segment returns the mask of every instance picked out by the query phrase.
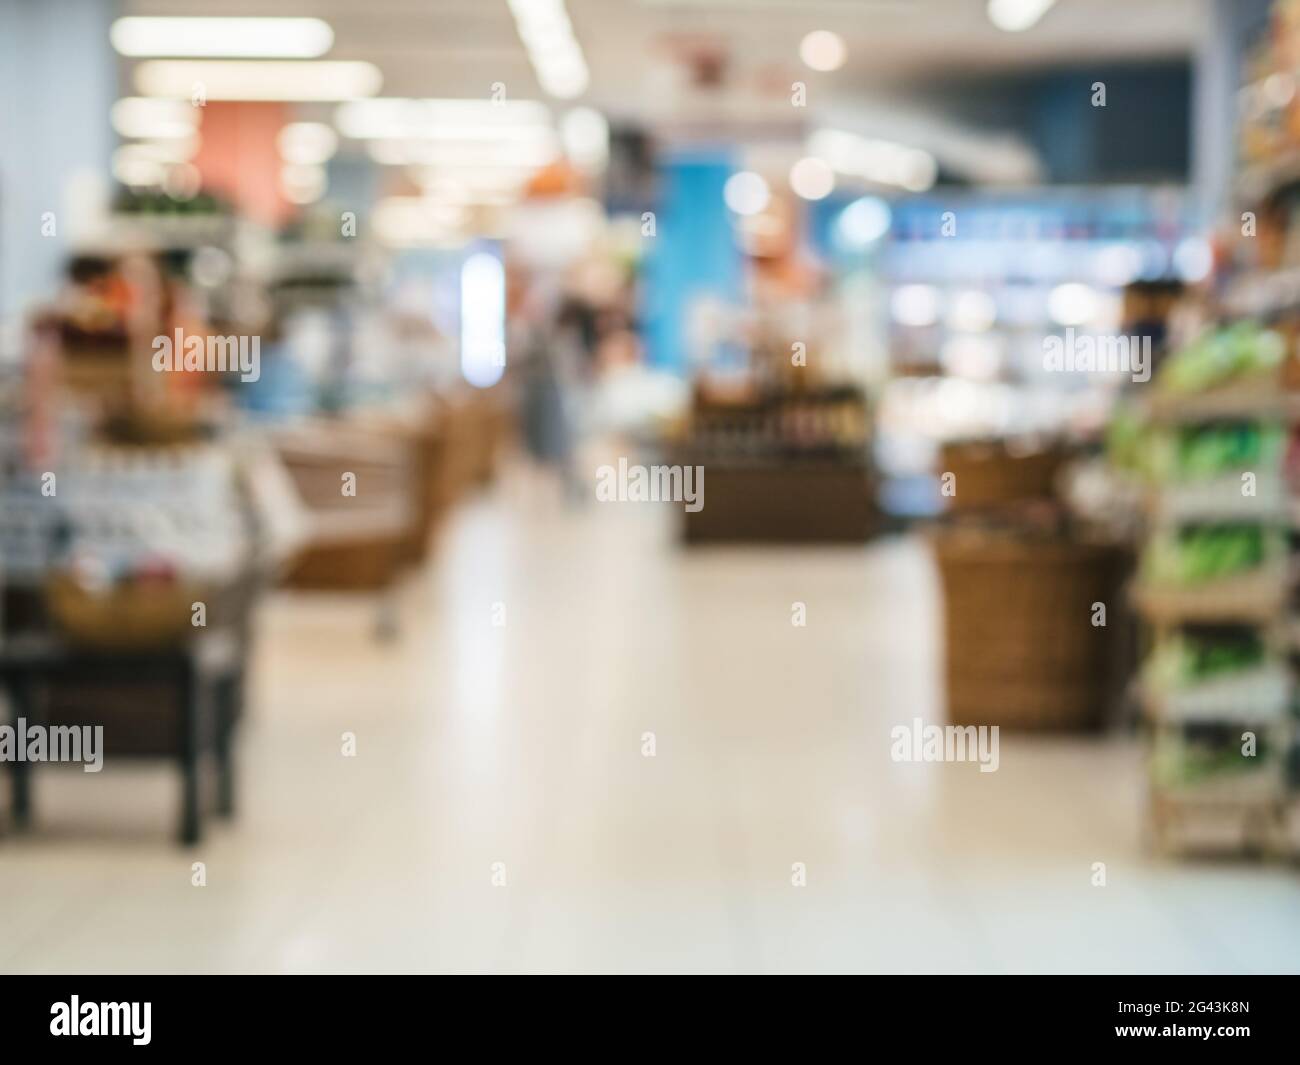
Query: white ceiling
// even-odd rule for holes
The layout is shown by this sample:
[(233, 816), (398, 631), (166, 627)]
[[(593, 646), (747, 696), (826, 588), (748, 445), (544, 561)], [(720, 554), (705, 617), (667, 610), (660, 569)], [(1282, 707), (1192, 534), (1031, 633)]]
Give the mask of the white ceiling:
[[(1187, 56), (1208, 24), (1202, 0), (1060, 0), (1037, 27), (1021, 35), (995, 30), (985, 15), (985, 0), (568, 0), (568, 11), (591, 72), (591, 86), (584, 99), (616, 116), (658, 119), (700, 107), (705, 100), (740, 119), (746, 111), (772, 116), (789, 107), (790, 82), (798, 78), (808, 83), (810, 108), (889, 100), (890, 93), (931, 80), (1091, 62)], [(222, 15), (310, 15), (325, 18), (337, 33), (330, 58), (372, 60), (384, 73), (383, 96), (487, 97), (493, 82), (504, 82), (511, 97), (543, 97), (503, 0), (225, 0), (218, 7)], [(801, 37), (815, 27), (836, 30), (848, 41), (849, 62), (834, 74), (818, 74), (800, 65), (797, 52)], [(125, 14), (213, 15), (211, 0), (123, 0)], [(718, 58), (722, 89), (694, 91), (691, 56)]]

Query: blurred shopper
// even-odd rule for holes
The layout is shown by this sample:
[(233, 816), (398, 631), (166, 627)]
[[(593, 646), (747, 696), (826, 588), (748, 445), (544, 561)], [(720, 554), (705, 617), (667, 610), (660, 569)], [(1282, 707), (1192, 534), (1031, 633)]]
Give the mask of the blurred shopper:
[(571, 323), (554, 310), (554, 302), (539, 282), (523, 280), (511, 323), (517, 338), (512, 347), (518, 354), (522, 437), (527, 451), (538, 467), (558, 480), (563, 493), (572, 503), (585, 498), (583, 483), (575, 468), (575, 398), (573, 394), (581, 348), (580, 341)]

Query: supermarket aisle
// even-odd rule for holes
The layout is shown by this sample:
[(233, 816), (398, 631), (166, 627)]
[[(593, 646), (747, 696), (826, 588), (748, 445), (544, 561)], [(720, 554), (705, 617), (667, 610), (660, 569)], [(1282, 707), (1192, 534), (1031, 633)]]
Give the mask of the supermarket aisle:
[[(37, 784), (42, 830), (29, 840), (0, 839), (0, 969), (8, 971), (654, 970), (1149, 971), (1297, 970), (1300, 889), (1288, 871), (1150, 862), (1138, 849), (1138, 752), (1123, 741), (1002, 741), (999, 772), (981, 775), (973, 765), (896, 765), (889, 760), (889, 728), (938, 713), (935, 586), (922, 549), (907, 539), (863, 549), (679, 551), (671, 541), (667, 512), (651, 505), (600, 505), (540, 517), (501, 496), (466, 507), (448, 530), (433, 573), (407, 596), (408, 627), (397, 645), (374, 643), (368, 603), (338, 598), (279, 598), (265, 615), (254, 715), (243, 741), (242, 817), (189, 854), (170, 844), (176, 782), (166, 772), (108, 766), (101, 779), (65, 772)], [(191, 886), (193, 861), (206, 863), (207, 887)], [(1092, 887), (1093, 862), (1106, 862), (1108, 886)], [(807, 626), (791, 625), (793, 603), (806, 604)], [(356, 734), (356, 757), (341, 755), (344, 732)], [(805, 863), (807, 886), (792, 886), (794, 862)]]

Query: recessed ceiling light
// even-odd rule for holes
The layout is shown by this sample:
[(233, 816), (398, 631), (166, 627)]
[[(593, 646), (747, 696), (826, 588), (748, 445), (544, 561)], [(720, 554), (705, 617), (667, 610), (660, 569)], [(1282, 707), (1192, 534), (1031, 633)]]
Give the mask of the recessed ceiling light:
[(328, 23), (316, 18), (240, 17), (126, 17), (115, 20), (110, 30), (110, 39), (117, 53), (132, 57), (221, 57), (314, 58), (324, 54), (333, 44), (334, 34)]
[(843, 65), (847, 52), (844, 41), (838, 34), (825, 30), (817, 30), (809, 33), (804, 37), (800, 45), (800, 55), (805, 64), (815, 70), (825, 72), (834, 71)]

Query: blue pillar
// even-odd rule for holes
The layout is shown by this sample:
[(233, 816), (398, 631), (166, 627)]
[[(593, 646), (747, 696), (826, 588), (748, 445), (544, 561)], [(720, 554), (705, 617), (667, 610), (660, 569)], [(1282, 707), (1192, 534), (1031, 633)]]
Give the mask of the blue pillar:
[(688, 358), (685, 329), (690, 306), (704, 295), (733, 304), (741, 297), (742, 264), (723, 197), (724, 185), (734, 169), (729, 153), (716, 151), (680, 153), (669, 156), (659, 167), (660, 198), (647, 266), (645, 304), (648, 361), (656, 368), (686, 373)]

